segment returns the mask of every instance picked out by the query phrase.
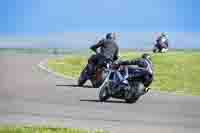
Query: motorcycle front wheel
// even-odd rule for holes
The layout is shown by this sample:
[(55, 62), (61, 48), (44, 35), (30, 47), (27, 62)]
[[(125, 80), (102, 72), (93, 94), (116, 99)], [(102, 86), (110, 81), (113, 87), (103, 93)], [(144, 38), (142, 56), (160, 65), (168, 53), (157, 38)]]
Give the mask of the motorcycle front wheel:
[(107, 83), (103, 85), (100, 89), (99, 95), (99, 99), (102, 103), (103, 102), (109, 99), (110, 97), (109, 92), (108, 88), (109, 90), (108, 86), (109, 87)]
[(159, 49), (155, 47), (153, 50), (153, 53), (158, 53), (159, 51)]
[(86, 81), (87, 81), (87, 65), (82, 71), (78, 80), (78, 86), (83, 86)]

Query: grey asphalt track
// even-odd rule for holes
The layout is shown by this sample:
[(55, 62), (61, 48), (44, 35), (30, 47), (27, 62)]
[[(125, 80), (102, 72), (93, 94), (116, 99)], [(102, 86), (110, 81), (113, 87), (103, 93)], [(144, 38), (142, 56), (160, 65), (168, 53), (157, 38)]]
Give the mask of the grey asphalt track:
[(37, 64), (48, 56), (34, 55), (19, 55), (15, 56), (1, 55), (0, 58), (0, 125), (10, 124), (11, 125), (24, 125), (28, 126), (33, 125), (48, 125), (54, 127), (70, 127), (87, 128), (91, 129), (100, 128), (117, 133), (132, 133), (136, 132), (145, 133), (191, 133), (200, 133), (200, 97), (184, 96), (177, 96), (170, 94), (166, 94), (151, 92), (146, 95), (135, 104), (127, 104), (120, 100), (112, 99), (105, 103), (98, 103), (97, 90), (93, 88), (80, 88), (74, 86), (76, 81), (64, 79), (42, 70), (37, 67)]

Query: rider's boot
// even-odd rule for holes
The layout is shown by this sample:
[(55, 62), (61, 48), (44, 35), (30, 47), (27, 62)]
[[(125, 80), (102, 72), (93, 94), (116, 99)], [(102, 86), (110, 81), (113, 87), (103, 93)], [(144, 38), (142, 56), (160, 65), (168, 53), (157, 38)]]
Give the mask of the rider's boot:
[(146, 93), (152, 88), (147, 88), (149, 87), (145, 88), (145, 93)]

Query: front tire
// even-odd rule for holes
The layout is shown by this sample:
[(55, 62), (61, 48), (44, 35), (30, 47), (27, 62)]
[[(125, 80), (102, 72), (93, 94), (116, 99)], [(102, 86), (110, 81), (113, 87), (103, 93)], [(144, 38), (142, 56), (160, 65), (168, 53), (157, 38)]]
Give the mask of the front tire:
[(78, 86), (83, 86), (84, 84), (87, 80), (87, 67), (85, 67), (82, 71), (78, 80)]
[(103, 85), (103, 88), (102, 86), (99, 94), (99, 99), (102, 103), (103, 102), (109, 99), (110, 97), (108, 89), (109, 89), (108, 86), (108, 84), (104, 84), (106, 85)]
[(153, 50), (153, 53), (158, 53), (159, 51), (157, 47), (156, 46)]

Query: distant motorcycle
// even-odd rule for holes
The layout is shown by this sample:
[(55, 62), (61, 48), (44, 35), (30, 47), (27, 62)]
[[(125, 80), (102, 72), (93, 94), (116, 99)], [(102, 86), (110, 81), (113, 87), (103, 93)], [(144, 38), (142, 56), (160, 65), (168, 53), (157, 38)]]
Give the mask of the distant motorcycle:
[(164, 53), (168, 51), (168, 45), (164, 42), (167, 40), (162, 39), (158, 42), (156, 42), (158, 43), (154, 45), (153, 50), (154, 53)]
[(87, 68), (91, 66), (88, 65), (90, 65), (95, 62), (93, 62), (93, 57), (96, 55), (92, 55), (88, 60), (88, 63), (82, 71), (79, 77), (78, 81), (78, 85), (81, 86), (88, 80), (90, 80), (92, 84), (92, 85), (94, 88), (98, 88), (103, 82), (105, 78), (108, 73), (107, 74), (107, 69), (109, 69), (111, 62), (112, 61), (105, 60), (104, 64), (102, 65), (104, 66), (99, 67), (101, 66), (95, 66), (95, 70), (93, 74), (91, 75), (89, 71), (91, 69)]
[[(122, 82), (119, 82), (120, 76), (122, 76), (118, 67), (114, 66), (112, 66), (111, 69), (108, 70), (108, 73), (104, 81), (100, 87), (99, 88), (99, 100), (102, 101), (102, 102), (107, 100), (112, 97), (112, 98), (123, 99), (128, 103), (132, 103), (136, 102), (139, 98), (147, 92), (145, 89), (143, 82), (143, 77), (137, 77), (130, 73), (129, 74), (129, 75), (133, 75), (126, 78), (128, 79)], [(130, 68), (128, 69), (132, 69), (134, 68)], [(117, 88), (117, 93), (116, 91)], [(113, 93), (114, 92), (116, 93)]]
[(168, 50), (168, 48), (159, 48), (156, 46), (154, 46), (153, 51), (155, 53), (166, 53)]

